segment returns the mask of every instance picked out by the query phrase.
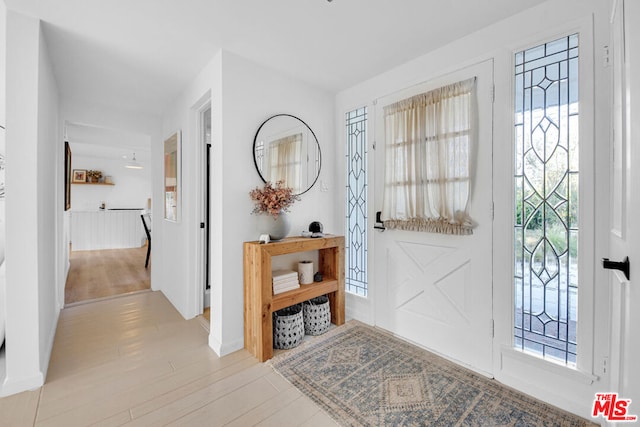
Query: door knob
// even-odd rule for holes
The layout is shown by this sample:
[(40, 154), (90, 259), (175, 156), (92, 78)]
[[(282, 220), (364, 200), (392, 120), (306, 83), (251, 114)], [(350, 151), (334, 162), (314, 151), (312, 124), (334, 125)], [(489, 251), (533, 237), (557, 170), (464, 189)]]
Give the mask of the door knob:
[(624, 261), (618, 262), (611, 261), (607, 258), (602, 259), (603, 268), (608, 269), (613, 269), (622, 271), (624, 273), (627, 280), (630, 280), (630, 267), (629, 258), (625, 257)]
[(374, 229), (377, 229), (383, 231), (387, 228), (384, 227), (384, 222), (381, 218), (381, 211), (377, 211), (376, 214), (376, 224), (374, 225)]

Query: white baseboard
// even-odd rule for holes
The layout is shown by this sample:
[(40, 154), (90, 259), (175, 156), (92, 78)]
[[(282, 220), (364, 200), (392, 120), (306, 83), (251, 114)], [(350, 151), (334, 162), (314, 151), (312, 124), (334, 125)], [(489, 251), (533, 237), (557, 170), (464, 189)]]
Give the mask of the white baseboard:
[(60, 308), (56, 312), (55, 318), (52, 324), (51, 330), (49, 332), (49, 341), (47, 345), (45, 353), (41, 357), (41, 367), (43, 375), (43, 378), (46, 378), (47, 374), (55, 338), (56, 331), (60, 313)]
[(373, 315), (373, 311), (371, 307), (371, 300), (362, 297), (347, 293), (345, 300), (345, 315), (347, 320), (353, 319), (372, 326), (376, 323)]
[(8, 396), (30, 390), (36, 389), (40, 387), (44, 384), (44, 376), (42, 372), (38, 372), (32, 376), (19, 379), (6, 378), (4, 382), (0, 388), (0, 397)]
[(241, 339), (226, 343), (222, 343), (211, 334), (209, 336), (209, 345), (219, 357), (222, 357), (244, 348), (244, 339)]

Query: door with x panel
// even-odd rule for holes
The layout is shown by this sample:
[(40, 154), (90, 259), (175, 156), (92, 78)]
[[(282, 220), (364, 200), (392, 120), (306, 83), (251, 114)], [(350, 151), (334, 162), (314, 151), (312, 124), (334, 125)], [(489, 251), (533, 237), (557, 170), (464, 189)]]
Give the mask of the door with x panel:
[[(375, 234), (376, 313), (376, 325), (487, 375), (492, 375), (492, 179), (493, 61), (485, 61), (379, 100), (377, 104), (375, 126), (377, 149), (375, 153), (376, 166), (385, 164), (383, 144), (385, 136), (383, 110), (385, 105), (456, 82), (476, 77), (477, 105), (478, 109), (476, 145), (471, 147), (471, 194), (469, 200), (469, 213), (475, 224), (471, 235), (453, 235), (401, 230), (389, 230)], [(382, 173), (375, 180), (376, 206), (382, 206)]]

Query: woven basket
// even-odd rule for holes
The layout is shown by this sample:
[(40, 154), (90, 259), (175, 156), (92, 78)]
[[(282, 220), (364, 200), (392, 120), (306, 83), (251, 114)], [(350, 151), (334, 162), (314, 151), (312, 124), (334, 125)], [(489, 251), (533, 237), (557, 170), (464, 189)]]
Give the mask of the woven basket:
[(326, 332), (329, 328), (331, 321), (331, 317), (329, 301), (328, 297), (323, 295), (309, 300), (303, 303), (304, 330), (306, 335), (320, 335)]
[(302, 304), (298, 304), (277, 311), (273, 313), (273, 344), (275, 349), (290, 349), (299, 345), (303, 339), (305, 331), (304, 326), (302, 308)]

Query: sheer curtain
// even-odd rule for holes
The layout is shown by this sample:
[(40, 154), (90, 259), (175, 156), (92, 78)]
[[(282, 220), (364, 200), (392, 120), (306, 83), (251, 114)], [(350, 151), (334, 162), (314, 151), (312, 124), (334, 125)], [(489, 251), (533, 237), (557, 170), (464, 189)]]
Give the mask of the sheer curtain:
[(298, 133), (290, 136), (284, 137), (270, 143), (270, 173), (269, 180), (274, 183), (283, 180), (286, 186), (293, 188), (293, 193), (299, 193), (301, 185), (301, 163), (302, 139), (302, 134)]
[(471, 234), (473, 225), (467, 209), (470, 192), (470, 159), (475, 140), (473, 121), (476, 116), (475, 77), (399, 101), (384, 108), (386, 149), (385, 180), (382, 217), (386, 228), (454, 234)]

